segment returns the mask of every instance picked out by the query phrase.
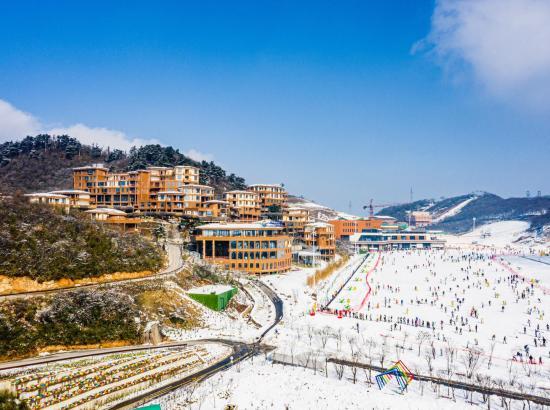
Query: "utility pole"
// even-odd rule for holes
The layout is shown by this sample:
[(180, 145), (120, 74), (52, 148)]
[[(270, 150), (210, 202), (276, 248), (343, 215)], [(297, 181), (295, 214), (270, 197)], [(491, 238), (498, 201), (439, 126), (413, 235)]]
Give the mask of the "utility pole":
[(316, 301), (318, 300), (317, 287), (316, 275), (315, 266), (316, 261), (315, 258), (316, 248), (315, 243), (316, 239), (316, 233), (315, 226), (313, 226), (312, 236), (313, 240), (313, 250), (312, 265), (313, 269), (314, 287), (313, 292), (315, 293)]

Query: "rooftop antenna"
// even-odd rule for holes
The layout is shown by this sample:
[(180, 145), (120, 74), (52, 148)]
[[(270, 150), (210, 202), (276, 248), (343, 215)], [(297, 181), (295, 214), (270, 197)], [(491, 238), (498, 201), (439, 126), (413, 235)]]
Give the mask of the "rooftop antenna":
[(410, 191), (410, 201), (412, 204), (413, 200), (413, 189), (411, 186)]
[(349, 213), (351, 214), (352, 208), (352, 202), (350, 199), (348, 206)]

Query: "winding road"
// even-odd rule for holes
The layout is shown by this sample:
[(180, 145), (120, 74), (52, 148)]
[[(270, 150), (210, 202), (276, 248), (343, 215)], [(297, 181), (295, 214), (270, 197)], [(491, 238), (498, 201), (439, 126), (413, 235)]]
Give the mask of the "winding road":
[(0, 294), (0, 301), (5, 300), (40, 296), (79, 289), (89, 289), (107, 285), (120, 284), (150, 280), (174, 274), (178, 272), (186, 266), (186, 264), (182, 257), (180, 245), (177, 243), (167, 242), (167, 246), (168, 264), (165, 268), (153, 275), (136, 278), (116, 280), (106, 282), (86, 284), (80, 285), (56, 288), (55, 289), (31, 291), (8, 294)]
[[(199, 382), (256, 354), (261, 351), (266, 351), (271, 348), (260, 344), (267, 333), (273, 329), (281, 320), (283, 316), (283, 303), (280, 297), (269, 287), (258, 280), (257, 285), (268, 297), (275, 308), (275, 318), (273, 322), (258, 338), (256, 342), (248, 344), (233, 340), (217, 338), (201, 339), (178, 342), (169, 342), (158, 345), (138, 345), (110, 348), (61, 352), (50, 355), (0, 363), (0, 371), (46, 364), (59, 361), (78, 359), (92, 356), (166, 348), (176, 348), (199, 344), (212, 343), (224, 344), (232, 347), (232, 354), (213, 364), (197, 372), (165, 385), (119, 402), (108, 408), (113, 409), (132, 409), (140, 405), (167, 394), (176, 389), (194, 382)], [(174, 272), (163, 272), (155, 276), (164, 275)]]

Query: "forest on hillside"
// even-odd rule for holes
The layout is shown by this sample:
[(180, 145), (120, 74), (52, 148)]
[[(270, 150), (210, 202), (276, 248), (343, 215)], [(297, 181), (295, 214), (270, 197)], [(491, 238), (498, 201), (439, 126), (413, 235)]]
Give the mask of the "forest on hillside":
[(36, 297), (29, 299), (0, 300), (0, 358), (20, 357), (36, 353), (37, 349), (49, 346), (60, 346), (83, 345), (110, 342), (120, 342), (135, 343), (140, 341), (142, 329), (138, 320), (141, 315), (138, 307), (130, 296), (113, 290), (77, 290), (57, 293), (50, 297)]
[(132, 148), (127, 152), (117, 149), (83, 144), (75, 138), (66, 135), (54, 136), (42, 134), (35, 136), (29, 136), (19, 141), (10, 141), (0, 144), (0, 192), (11, 193), (18, 191), (31, 192), (72, 188), (72, 168), (97, 163), (103, 163), (113, 171), (125, 171), (143, 169), (149, 166), (162, 166), (191, 165), (200, 168), (200, 183), (212, 186), (220, 193), (229, 189), (244, 189), (246, 185), (244, 179), (232, 173), (228, 175), (225, 170), (213, 162), (197, 162), (170, 146), (165, 147), (158, 144), (152, 144)]
[(29, 277), (40, 282), (65, 278), (79, 279), (117, 272), (157, 271), (162, 267), (163, 254), (155, 244), (138, 234), (117, 232), (91, 221), (84, 214), (73, 210), (70, 215), (66, 215), (57, 210), (45, 205), (30, 204), (23, 198), (17, 197), (0, 199), (0, 275), (11, 277)]

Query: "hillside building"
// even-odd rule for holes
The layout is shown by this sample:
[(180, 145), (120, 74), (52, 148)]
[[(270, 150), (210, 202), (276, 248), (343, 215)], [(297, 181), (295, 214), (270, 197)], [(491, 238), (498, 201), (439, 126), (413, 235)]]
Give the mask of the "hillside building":
[(86, 208), (90, 208), (91, 205), (91, 201), (89, 192), (81, 190), (69, 189), (65, 190), (50, 191), (51, 194), (56, 194), (63, 195), (69, 198), (69, 203), (71, 207), (84, 209)]
[(98, 208), (85, 211), (85, 213), (89, 215), (91, 220), (102, 223), (111, 224), (115, 225), (120, 226), (124, 229), (131, 228), (137, 228), (137, 226), (143, 222), (141, 218), (128, 216), (125, 212), (120, 210), (109, 208)]
[(334, 228), (334, 235), (336, 240), (349, 240), (352, 235), (356, 233), (376, 229), (382, 229), (383, 224), (387, 224), (386, 220), (373, 217), (374, 218), (362, 219), (340, 219), (330, 220), (329, 222)]
[(281, 185), (267, 184), (254, 184), (249, 187), (249, 190), (258, 194), (259, 198), (260, 206), (263, 212), (269, 212), (271, 207), (278, 207), (279, 209), (285, 207), (287, 204), (287, 192)]
[(120, 173), (112, 173), (100, 163), (90, 166), (75, 168), (73, 172), (73, 185), (76, 190), (88, 191), (90, 198), (90, 203), (92, 207), (130, 208), (144, 212), (157, 213), (166, 213), (199, 217), (206, 207), (204, 203), (214, 199), (214, 188), (199, 184), (200, 177), (198, 168), (190, 166), (160, 167), (148, 167), (147, 169)]
[(312, 222), (309, 209), (295, 206), (291, 206), (284, 209), (283, 214), (282, 221), (285, 227), (285, 230), (291, 237), (303, 239), (304, 237), (305, 226), (311, 222)]
[(328, 261), (334, 259), (335, 256), (336, 244), (334, 233), (334, 228), (332, 224), (321, 222), (314, 222), (306, 225), (304, 229), (304, 241), (306, 246), (313, 249), (319, 255), (321, 259)]
[(429, 212), (421, 211), (413, 211), (411, 214), (411, 225), (417, 227), (423, 227), (431, 224), (432, 222), (432, 217), (430, 213)]
[(39, 204), (43, 204), (55, 207), (63, 210), (66, 212), (68, 212), (70, 208), (70, 201), (69, 197), (65, 195), (48, 192), (46, 193), (33, 193), (24, 195), (30, 203)]
[(259, 195), (258, 193), (252, 191), (240, 190), (234, 190), (232, 191), (227, 191), (224, 195), (225, 201), (229, 203), (231, 218), (238, 221), (256, 221), (260, 219), (261, 213), (261, 205)]
[(435, 234), (419, 230), (415, 231), (396, 231), (374, 230), (369, 232), (355, 233), (350, 238), (350, 243), (360, 250), (380, 250), (403, 249), (419, 249), (444, 248), (445, 241), (437, 238)]
[(203, 225), (197, 228), (197, 233), (193, 238), (196, 248), (202, 259), (221, 266), (227, 270), (235, 270), (258, 274), (265, 274), (287, 272), (291, 266), (291, 240), (283, 231), (283, 226), (269, 222), (253, 222), (251, 223), (215, 223)]

